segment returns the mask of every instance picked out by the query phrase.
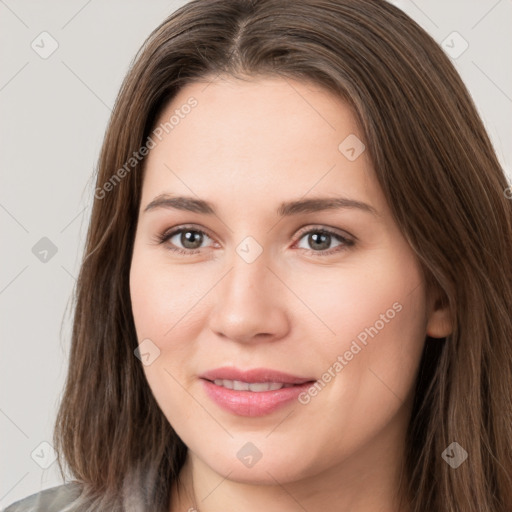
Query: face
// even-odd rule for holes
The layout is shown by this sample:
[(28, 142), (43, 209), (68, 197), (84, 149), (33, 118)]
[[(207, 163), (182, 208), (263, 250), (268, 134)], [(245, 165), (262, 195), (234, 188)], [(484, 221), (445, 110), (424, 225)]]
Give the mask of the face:
[(147, 159), (130, 276), (131, 299), (138, 340), (146, 350), (145, 376), (159, 406), (198, 464), (239, 482), (284, 483), (320, 474), (351, 460), (384, 457), (402, 443), (409, 414), (413, 386), (428, 328), (435, 330), (436, 317), (430, 310), (419, 263), (392, 218), (364, 146), (364, 138), (348, 105), (317, 86), (289, 80), (258, 78), (248, 82), (219, 78), (209, 84), (195, 83), (183, 88), (161, 115), (157, 126), (173, 119), (166, 129), (156, 130)]

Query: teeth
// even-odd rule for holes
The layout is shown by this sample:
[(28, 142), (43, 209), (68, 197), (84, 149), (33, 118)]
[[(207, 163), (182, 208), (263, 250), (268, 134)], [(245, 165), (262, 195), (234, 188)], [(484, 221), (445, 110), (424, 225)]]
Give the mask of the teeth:
[(241, 381), (233, 380), (219, 379), (215, 379), (214, 382), (216, 385), (221, 386), (225, 388), (240, 391), (245, 391), (260, 392), (278, 390), (282, 388), (291, 387), (294, 385), (274, 382), (247, 383)]
[(233, 381), (233, 389), (239, 391), (245, 391), (250, 390), (251, 385), (248, 383), (243, 382), (234, 380), (236, 381)]

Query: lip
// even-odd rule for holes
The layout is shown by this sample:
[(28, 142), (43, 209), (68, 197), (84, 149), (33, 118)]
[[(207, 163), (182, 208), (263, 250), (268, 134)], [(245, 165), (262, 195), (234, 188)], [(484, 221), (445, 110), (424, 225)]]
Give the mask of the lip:
[[(224, 367), (206, 372), (200, 376), (201, 382), (207, 396), (222, 409), (240, 416), (253, 417), (263, 416), (292, 403), (299, 395), (310, 387), (316, 379), (301, 377), (278, 371), (264, 368), (260, 368), (244, 371), (231, 367)], [(216, 379), (237, 380), (244, 382), (275, 382), (287, 384), (293, 384), (293, 386), (276, 390), (259, 392), (231, 390), (217, 385), (212, 381)]]
[(307, 382), (316, 381), (315, 377), (300, 377), (279, 371), (266, 368), (257, 368), (244, 371), (234, 367), (221, 367), (204, 373), (199, 377), (213, 382), (215, 379), (238, 380), (244, 382), (275, 382), (287, 384), (302, 384)]

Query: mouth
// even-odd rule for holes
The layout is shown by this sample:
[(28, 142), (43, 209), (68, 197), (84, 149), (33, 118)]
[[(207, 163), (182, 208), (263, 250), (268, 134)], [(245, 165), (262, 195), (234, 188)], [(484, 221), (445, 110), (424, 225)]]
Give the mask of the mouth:
[[(222, 367), (216, 369), (210, 370), (199, 376), (201, 378), (230, 389), (243, 390), (250, 390), (244, 386), (256, 386), (252, 391), (260, 391), (257, 386), (261, 384), (278, 385), (287, 386), (301, 384), (317, 380), (313, 377), (303, 377), (280, 371), (267, 368), (257, 368), (246, 370), (242, 370), (235, 367)], [(269, 389), (262, 389), (261, 390), (266, 391)]]
[(258, 392), (273, 391), (281, 389), (296, 386), (299, 384), (293, 384), (278, 382), (250, 382), (252, 383), (236, 380), (220, 379), (216, 379), (208, 382), (212, 382), (216, 385), (224, 388), (239, 391), (245, 391)]
[(305, 378), (282, 372), (263, 368), (244, 371), (231, 367), (225, 367), (207, 372), (200, 376), (206, 395), (221, 408), (239, 416), (260, 416), (271, 413), (277, 409), (291, 404), (317, 380), (313, 378)]

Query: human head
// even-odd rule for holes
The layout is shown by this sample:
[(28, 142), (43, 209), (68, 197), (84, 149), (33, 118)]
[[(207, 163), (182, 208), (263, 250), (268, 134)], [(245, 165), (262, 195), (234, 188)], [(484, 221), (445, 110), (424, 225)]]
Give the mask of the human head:
[[(99, 164), (98, 189), (146, 143), (162, 111), (183, 86), (219, 73), (236, 76), (278, 76), (319, 85), (350, 105), (380, 186), (394, 219), (424, 270), (430, 296), (439, 295), (438, 306), (453, 310), (453, 331), (444, 343), (426, 339), (407, 444), (410, 485), (427, 505), (440, 510), (451, 499), (463, 500), (473, 488), (482, 507), (490, 503), (484, 487), (493, 478), (504, 488), (505, 474), (490, 469), (505, 435), (492, 434), (489, 422), (477, 437), (472, 430), (511, 406), (506, 397), (493, 397), (485, 383), (495, 375), (506, 379), (506, 358), (494, 358), (491, 350), (510, 355), (510, 320), (505, 316), (510, 302), (510, 206), (502, 192), (508, 186), (469, 95), (447, 58), (428, 35), (399, 10), (383, 2), (357, 1), (333, 2), (193, 2), (176, 12), (151, 35), (123, 84), (106, 136)], [(165, 420), (149, 389), (140, 362), (132, 355), (139, 341), (135, 335), (128, 280), (143, 180), (143, 161), (137, 161), (104, 197), (96, 197), (79, 281), (70, 374), (60, 416), (66, 457), (76, 475), (100, 488), (100, 467), (110, 489), (119, 484), (119, 469), (158, 462), (162, 487), (167, 474), (176, 474), (184, 459), (185, 448)], [(475, 455), (475, 464), (460, 467), (456, 479), (450, 480), (449, 469), (438, 457), (453, 438)], [(101, 359), (92, 369), (84, 366), (92, 356), (90, 342)], [(442, 474), (431, 495), (429, 475)], [(94, 418), (96, 435), (90, 431), (83, 418)], [(121, 434), (112, 424), (131, 425)], [(90, 448), (70, 443), (75, 436)], [(467, 402), (463, 409), (460, 403), (462, 396)]]

